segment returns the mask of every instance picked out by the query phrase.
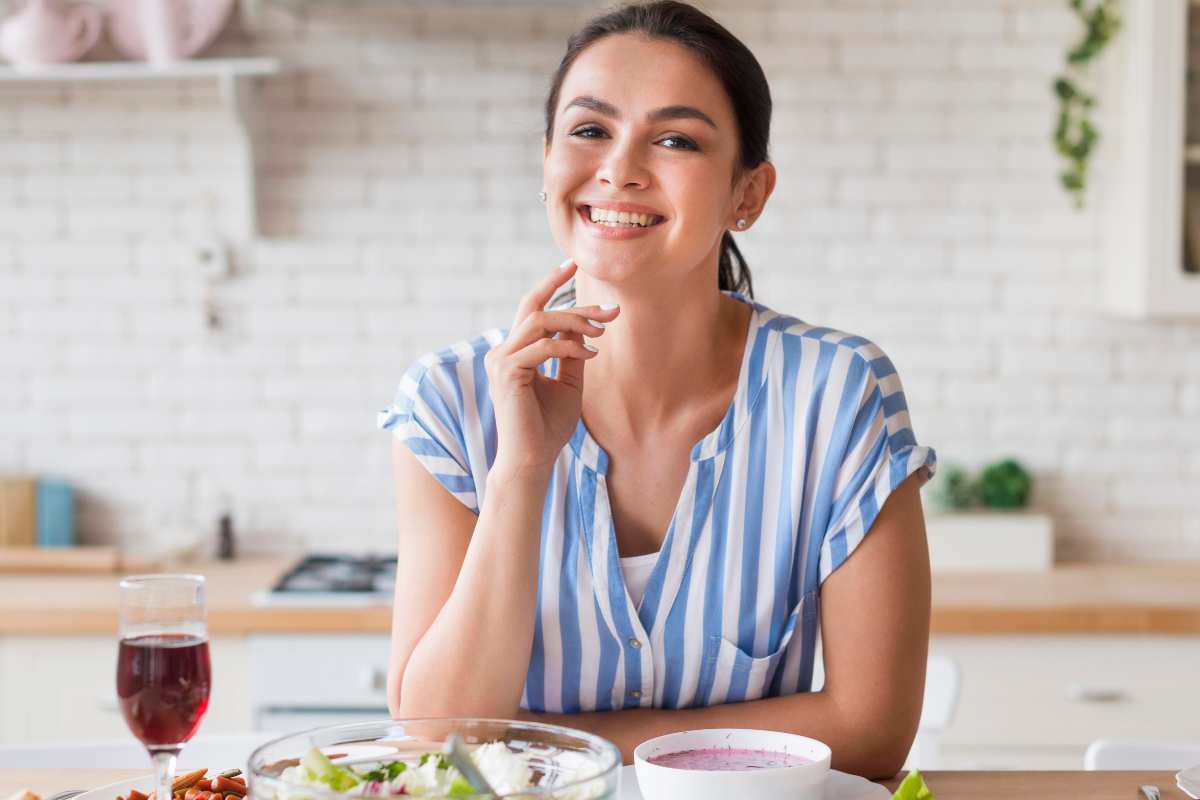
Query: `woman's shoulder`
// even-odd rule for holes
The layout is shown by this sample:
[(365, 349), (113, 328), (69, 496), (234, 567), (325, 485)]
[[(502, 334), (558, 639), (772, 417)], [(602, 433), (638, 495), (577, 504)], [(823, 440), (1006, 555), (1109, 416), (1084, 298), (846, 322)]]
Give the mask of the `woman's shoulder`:
[[(764, 347), (769, 354), (774, 366), (794, 370), (806, 369), (813, 359), (803, 357), (806, 350), (826, 359), (830, 370), (846, 371), (866, 368), (878, 381), (896, 372), (894, 366), (882, 348), (874, 341), (864, 336), (837, 328), (813, 323), (779, 312), (759, 303), (754, 303), (761, 323), (759, 329), (767, 338)], [(776, 339), (776, 346), (771, 346), (770, 338)]]
[(503, 341), (506, 333), (503, 329), (495, 328), (424, 354), (411, 363), (402, 375), (390, 406), (377, 412), (377, 426), (387, 429), (398, 429), (415, 416), (436, 418), (443, 427), (459, 429), (468, 426), (471, 417), (478, 421), (481, 403), (490, 403), (484, 360), (487, 352)]
[(440, 388), (448, 388), (452, 385), (461, 385), (466, 378), (476, 381), (487, 378), (483, 366), (484, 359), (489, 351), (503, 342), (507, 332), (501, 328), (492, 328), (469, 338), (463, 339), (436, 350), (426, 352), (410, 364), (404, 375), (404, 383), (417, 387), (431, 383)]

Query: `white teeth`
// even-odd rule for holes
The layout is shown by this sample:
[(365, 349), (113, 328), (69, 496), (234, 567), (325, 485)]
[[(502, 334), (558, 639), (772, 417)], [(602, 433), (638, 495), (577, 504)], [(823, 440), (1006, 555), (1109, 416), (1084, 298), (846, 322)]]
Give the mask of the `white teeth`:
[(653, 219), (652, 215), (642, 214), (631, 212), (622, 212), (594, 207), (589, 207), (590, 218), (592, 222), (601, 223), (613, 226), (627, 226), (636, 225), (642, 227), (648, 227)]

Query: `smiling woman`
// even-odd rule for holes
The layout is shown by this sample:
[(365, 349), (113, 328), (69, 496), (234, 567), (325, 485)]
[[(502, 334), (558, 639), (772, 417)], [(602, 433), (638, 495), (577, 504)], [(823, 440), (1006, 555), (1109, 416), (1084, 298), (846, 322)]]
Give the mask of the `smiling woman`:
[[(935, 467), (934, 452), (916, 444), (899, 378), (885, 354), (867, 339), (782, 315), (753, 300), (748, 269), (732, 237), (759, 219), (775, 185), (775, 169), (766, 156), (771, 104), (766, 78), (750, 51), (717, 22), (683, 2), (659, 2), (620, 7), (591, 21), (571, 38), (546, 100), (543, 198), (553, 239), (569, 258), (524, 295), (510, 328), (493, 330), (418, 360), (380, 421), (393, 434), (400, 542), (388, 700), (395, 716), (530, 716), (593, 731), (618, 743), (627, 760), (640, 740), (694, 728), (760, 728), (799, 733), (830, 744), (835, 768), (875, 777), (896, 772), (910, 749), (920, 711), (928, 635), (929, 571), (918, 488)], [(812, 685), (819, 630), (827, 683)]]

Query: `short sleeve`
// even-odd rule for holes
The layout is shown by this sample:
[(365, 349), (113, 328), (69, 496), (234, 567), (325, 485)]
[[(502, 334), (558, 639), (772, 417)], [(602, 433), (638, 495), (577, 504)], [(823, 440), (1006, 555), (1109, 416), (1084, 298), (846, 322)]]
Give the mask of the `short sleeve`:
[(896, 370), (885, 354), (869, 342), (857, 349), (844, 380), (836, 432), (827, 463), (836, 469), (832, 507), (820, 554), (819, 575), (821, 583), (846, 560), (867, 534), (890, 494), (911, 475), (921, 470), (926, 481), (936, 470), (936, 453), (932, 448), (918, 445), (912, 428), (906, 399)]
[(423, 359), (405, 373), (391, 406), (378, 412), (377, 427), (391, 431), (414, 455), (418, 460), (452, 495), (475, 513), (479, 513), (476, 484), (469, 464), (461, 401), (462, 390), (452, 364), (442, 364)]

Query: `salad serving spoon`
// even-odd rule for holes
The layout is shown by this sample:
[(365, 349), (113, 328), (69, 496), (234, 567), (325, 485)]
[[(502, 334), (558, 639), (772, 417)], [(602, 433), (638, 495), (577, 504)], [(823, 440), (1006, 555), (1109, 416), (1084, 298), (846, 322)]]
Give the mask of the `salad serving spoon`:
[(464, 747), (461, 737), (456, 733), (452, 733), (443, 741), (442, 753), (470, 785), (477, 795), (495, 796), (495, 792), (482, 774), (477, 768)]

